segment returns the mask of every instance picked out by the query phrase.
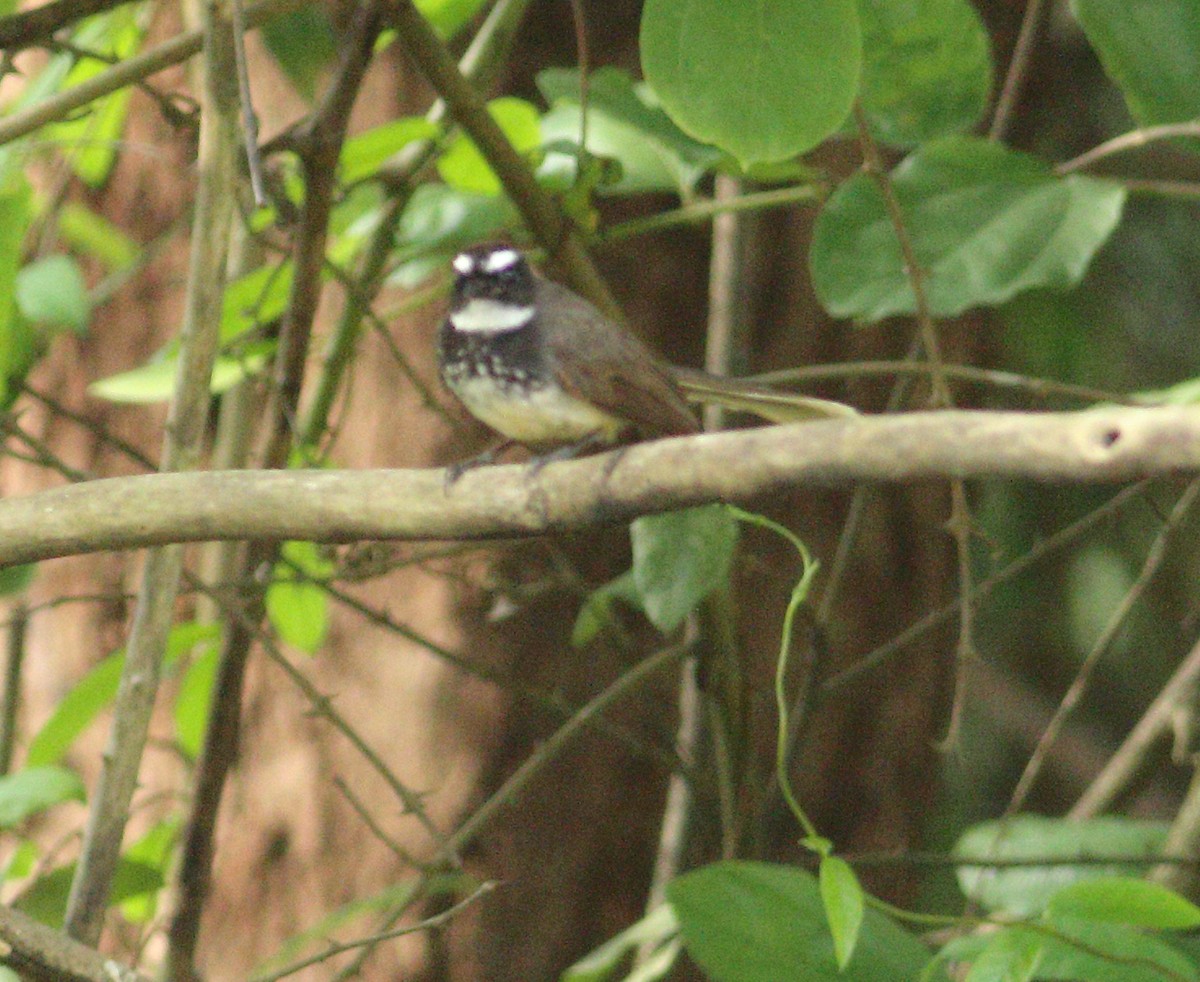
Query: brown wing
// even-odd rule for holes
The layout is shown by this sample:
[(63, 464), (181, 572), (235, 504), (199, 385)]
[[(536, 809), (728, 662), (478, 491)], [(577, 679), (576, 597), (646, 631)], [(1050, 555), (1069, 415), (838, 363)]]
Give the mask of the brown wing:
[(665, 367), (639, 339), (578, 296), (556, 284), (539, 278), (535, 302), (553, 373), (566, 391), (628, 422), (642, 439), (699, 432), (699, 424)]

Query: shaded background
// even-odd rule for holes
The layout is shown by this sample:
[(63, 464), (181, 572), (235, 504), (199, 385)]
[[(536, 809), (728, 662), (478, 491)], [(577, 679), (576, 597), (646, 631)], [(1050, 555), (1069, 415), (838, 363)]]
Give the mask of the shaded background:
[[(578, 652), (569, 637), (581, 596), (629, 566), (624, 529), (435, 558), (401, 548), (406, 565), (345, 590), (425, 638), (490, 671), (503, 685), (463, 673), (423, 646), (340, 605), (328, 646), (302, 666), (423, 800), (443, 829), (459, 823), (563, 722), (549, 704), (578, 707), (663, 641), (632, 616), (622, 644), (606, 636)], [(939, 755), (955, 667), (953, 627), (930, 631), (854, 683), (824, 694), (795, 753), (797, 793), (822, 831), (846, 854), (947, 846), (968, 823), (1001, 811), (1049, 713), (1137, 570), (1171, 496), (1166, 488), (996, 593), (980, 610), (965, 732), (952, 754)], [(613, 713), (621, 732), (593, 730), (543, 770), (532, 786), (498, 815), (464, 858), (470, 870), (501, 885), (442, 932), (380, 947), (362, 969), (365, 979), (546, 980), (642, 914), (659, 832), (675, 723), (676, 679), (666, 673)], [(430, 854), (430, 842), (349, 746), (317, 719), (271, 663), (252, 660), (241, 756), (222, 809), (214, 893), (204, 925), (202, 967), (211, 980), (236, 979), (326, 912), (412, 876), (412, 867), (375, 837), (334, 783), (340, 778), (390, 835), (419, 857)], [(1126, 391), (1164, 386), (1196, 374), (1198, 218), (1192, 204), (1134, 198), (1083, 286), (1072, 295), (1029, 295), (999, 312), (942, 324), (945, 359)], [(831, 677), (957, 593), (947, 488), (932, 483), (868, 488), (861, 534), (819, 647), (805, 630), (797, 657)], [(1194, 525), (1178, 537), (1170, 563), (1122, 636), (1032, 800), (1036, 811), (1063, 812), (1117, 743), (1195, 636)], [(747, 220), (752, 370), (904, 356), (913, 328), (900, 320), (864, 329), (827, 320), (813, 300), (805, 264), (813, 209), (795, 208)], [(186, 257), (182, 238), (99, 312), (87, 340), (63, 339), (31, 384), (154, 456), (160, 443), (162, 414), (107, 405), (85, 395), (86, 383), (136, 364), (176, 330)], [(35, 613), (22, 723), (34, 732), (76, 677), (123, 641), (139, 556), (117, 555), (55, 561), (42, 567), (30, 604), (71, 593), (112, 598)], [(481, 446), (485, 435), (448, 401), (433, 409), (407, 381), (379, 337), (366, 335), (339, 421), (336, 466), (429, 466), (459, 459)], [(1065, 10), (1054, 4), (1012, 126), (1011, 143), (1060, 161), (1132, 125)], [(673, 361), (696, 365), (702, 357), (709, 251), (707, 229), (658, 234), (600, 251), (600, 264), (630, 320)], [(770, 774), (775, 726), (770, 691), (780, 620), (797, 571), (790, 547), (765, 534), (745, 533), (736, 578), (737, 634), (751, 691), (753, 779)], [(137, 92), (127, 142), (113, 180), (92, 202), (147, 241), (187, 210), (189, 147)], [(980, 536), (976, 575), (982, 578), (1107, 498), (1112, 491), (979, 482), (969, 489)], [(537, 3), (499, 90), (535, 99), (536, 71), (576, 61), (568, 4)], [(752, 504), (797, 531), (823, 563), (832, 561), (851, 495), (850, 489), (808, 489)], [(383, 59), (357, 104), (356, 128), (422, 109), (427, 92), (404, 63)], [(637, 2), (586, 3), (594, 62), (637, 70)], [(87, 430), (30, 403), (27, 411), (62, 457), (100, 475), (138, 469)], [(949, 877), (903, 861), (863, 868), (868, 887), (895, 902), (955, 903)], [(256, 51), (255, 96), (269, 136), (306, 110)], [(432, 336), (442, 312), (432, 307), (392, 324), (393, 340), (433, 389)], [(796, 827), (778, 803), (746, 834), (743, 855), (799, 859)], [(151, 749), (139, 822), (155, 816), (154, 791), (186, 789), (184, 768), (171, 752)], [(993, 35), (996, 64), (1005, 67), (1023, 4), (997, 1), (978, 5)], [(1129, 808), (1162, 818), (1173, 814), (1183, 774), (1166, 767)], [(873, 412), (884, 408), (892, 382), (870, 377), (819, 390)], [(710, 789), (700, 775), (692, 863), (717, 858)], [(1166, 147), (1120, 163), (1120, 170), (1188, 176), (1194, 164)], [(960, 405), (1046, 405), (980, 384), (955, 388)], [(60, 479), (5, 460), (3, 493), (26, 493)], [(605, 218), (623, 218), (668, 207), (666, 198), (608, 203)], [(104, 734), (97, 727), (71, 762), (94, 777)], [(843, 177), (858, 165), (849, 144), (817, 162)], [(904, 405), (922, 406), (926, 393), (916, 385)]]

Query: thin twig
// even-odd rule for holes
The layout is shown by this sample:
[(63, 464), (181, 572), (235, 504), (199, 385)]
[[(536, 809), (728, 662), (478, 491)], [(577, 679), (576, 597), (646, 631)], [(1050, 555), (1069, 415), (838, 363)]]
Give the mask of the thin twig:
[(1200, 136), (1200, 120), (1193, 120), (1188, 122), (1167, 124), (1138, 128), (1108, 140), (1073, 158), (1056, 166), (1055, 174), (1064, 175), (1088, 168), (1102, 159), (1161, 140), (1188, 137), (1195, 138)]
[(411, 926), (380, 932), (376, 934), (346, 942), (330, 942), (324, 951), (296, 962), (275, 973), (254, 977), (250, 982), (275, 982), (348, 951), (376, 945), (380, 942), (416, 933), (438, 929), (443, 926), (469, 906), (493, 890), (497, 884), (489, 881), (481, 884), (469, 895), (443, 911)]
[(1016, 105), (1029, 65), (1043, 6), (1043, 0), (1027, 0), (1022, 22), (992, 119), (988, 136), (993, 141), (1002, 140), (1005, 136), (1012, 113)]
[(1048, 757), (1049, 751), (1069, 717), (1085, 693), (1100, 659), (1106, 654), (1132, 610), (1144, 595), (1163, 562), (1171, 536), (1179, 527), (1200, 495), (1200, 480), (1193, 480), (1179, 497), (1148, 551), (1138, 576), (1111, 615), (1103, 631), (1083, 660), (1077, 673), (1031, 756), (1016, 786), (1004, 813), (1008, 817), (1022, 809)]
[[(184, 33), (154, 48), (124, 60), (119, 64), (67, 90), (47, 97), (24, 109), (0, 119), (0, 146), (36, 131), (48, 123), (66, 119), (77, 110), (96, 100), (142, 80), (158, 72), (187, 60), (200, 52), (203, 44), (203, 31), (198, 30)], [(255, 27), (277, 16), (302, 6), (306, 0), (261, 0), (246, 9), (247, 26)]]
[[(1026, 572), (1048, 557), (1075, 543), (1086, 533), (1104, 521), (1110, 520), (1128, 504), (1144, 495), (1150, 482), (1143, 481), (1120, 490), (1109, 501), (1053, 534), (1003, 569), (975, 585), (973, 600), (979, 604), (997, 588)], [(930, 631), (936, 629), (958, 614), (963, 600), (962, 596), (927, 614), (884, 644), (860, 658), (855, 664), (824, 681), (821, 686), (822, 694), (828, 694), (852, 684), (874, 671)]]
[(1152, 748), (1171, 732), (1180, 716), (1189, 716), (1195, 711), (1196, 693), (1200, 680), (1200, 643), (1196, 643), (1118, 749), (1070, 810), (1067, 817), (1073, 820), (1083, 820), (1101, 813), (1112, 805), (1144, 769)]
[[(203, 106), (198, 157), (198, 187), (188, 284), (174, 392), (166, 423), (162, 466), (164, 471), (186, 471), (195, 467), (200, 457), (210, 398), (209, 383), (218, 346), (225, 268), (236, 182), (236, 101), (231, 105), (227, 86), (232, 58), (228, 25), (213, 5), (205, 4)], [(82, 850), (68, 901), (65, 925), (70, 936), (95, 944), (99, 937), (157, 691), (162, 658), (174, 613), (183, 557), (182, 545), (172, 543), (147, 554), (113, 714), (113, 721), (100, 779), (91, 803)]]
[(17, 715), (20, 703), (22, 670), (25, 653), (25, 643), (29, 612), (24, 600), (18, 600), (6, 626), (7, 642), (5, 646), (4, 690), (0, 700), (0, 776), (9, 774), (15, 747)]
[(263, 175), (263, 167), (259, 144), (259, 130), (258, 119), (253, 103), (248, 64), (245, 47), (246, 15), (243, 0), (230, 0), (230, 9), (233, 33), (233, 44), (243, 127), (243, 135), (250, 181), (255, 205), (260, 208), (265, 207), (268, 203)]

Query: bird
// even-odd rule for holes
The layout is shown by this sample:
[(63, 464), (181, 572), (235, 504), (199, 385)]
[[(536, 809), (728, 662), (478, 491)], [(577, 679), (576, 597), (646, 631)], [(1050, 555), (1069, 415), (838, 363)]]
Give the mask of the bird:
[(855, 410), (837, 403), (786, 394), (692, 370), (676, 369), (658, 358), (640, 339), (578, 294), (536, 273), (521, 250), (500, 242), (467, 248), (453, 258), (454, 279), (449, 309), (438, 335), (438, 365), (443, 382), (473, 416), (510, 442), (530, 448), (539, 463), (613, 445), (699, 433), (702, 427), (688, 405), (689, 397), (759, 413), (775, 421), (853, 414)]

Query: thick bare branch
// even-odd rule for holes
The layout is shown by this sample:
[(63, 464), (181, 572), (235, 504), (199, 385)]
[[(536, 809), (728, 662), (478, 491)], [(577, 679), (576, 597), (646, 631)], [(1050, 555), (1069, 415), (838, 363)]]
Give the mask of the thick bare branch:
[(1119, 408), (1070, 413), (940, 411), (823, 421), (657, 441), (583, 460), (549, 465), (535, 475), (524, 465), (472, 470), (447, 489), (443, 470), (231, 472), (150, 475), (93, 481), (0, 502), (0, 566), (86, 552), (218, 539), (305, 539), (330, 543), (367, 539), (481, 539), (577, 528), (718, 500), (735, 501), (794, 486), (949, 477), (1010, 477), (1047, 481), (1118, 482), (1150, 475), (1200, 471), (1200, 409), (1171, 407), (1145, 409)]

